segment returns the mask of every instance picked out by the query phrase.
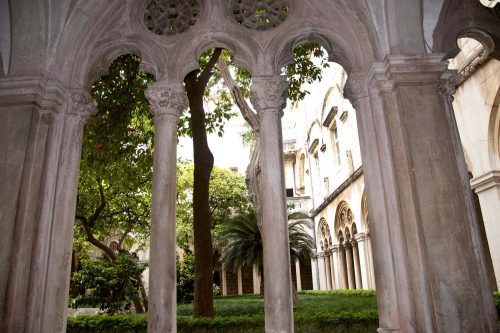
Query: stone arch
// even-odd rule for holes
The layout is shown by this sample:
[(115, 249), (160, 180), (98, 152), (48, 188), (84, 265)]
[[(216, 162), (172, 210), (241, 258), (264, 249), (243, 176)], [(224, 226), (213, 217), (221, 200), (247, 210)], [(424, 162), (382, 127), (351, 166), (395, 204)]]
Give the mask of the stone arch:
[(256, 61), (255, 54), (259, 55), (261, 47), (252, 39), (247, 36), (243, 39), (238, 39), (238, 37), (223, 33), (218, 33), (208, 32), (195, 37), (197, 41), (188, 45), (183, 45), (178, 54), (174, 51), (167, 66), (172, 73), (173, 78), (182, 81), (188, 73), (199, 68), (199, 58), (204, 51), (214, 48), (224, 48), (230, 50), (234, 55), (234, 59), (236, 66), (243, 68), (252, 74), (254, 70)]
[[(293, 49), (298, 45), (305, 42), (315, 42), (319, 44), (327, 51), (330, 61), (340, 64), (347, 73), (365, 71), (381, 52), (381, 48), (376, 33), (373, 29), (372, 21), (360, 10), (354, 10), (340, 3), (328, 9), (328, 13), (318, 13), (318, 19), (314, 21), (302, 19), (293, 21), (285, 30), (276, 34), (269, 44), (266, 54), (271, 54), (272, 66), (271, 70), (275, 73), (280, 73), (281, 69), (292, 60)], [(336, 20), (328, 20), (324, 17), (336, 17)], [(299, 7), (308, 5), (297, 1)]]
[(350, 231), (351, 226), (355, 221), (354, 216), (349, 204), (345, 201), (341, 201), (337, 207), (337, 208), (335, 216), (335, 222), (334, 229), (335, 231), (340, 230), (345, 230), (346, 226)]
[(433, 52), (445, 53), (445, 58), (449, 59), (454, 57), (461, 51), (456, 41), (461, 37), (466, 37), (473, 38), (482, 43), (493, 58), (500, 59), (500, 50), (497, 45), (500, 45), (500, 25), (498, 18), (499, 9), (489, 9), (485, 7), (478, 1), (467, 0), (463, 1), (445, 0), (441, 10), (440, 16), (433, 34)]
[(138, 41), (131, 39), (124, 40), (114, 40), (103, 43), (97, 46), (94, 52), (88, 55), (87, 66), (81, 69), (76, 69), (72, 80), (74, 85), (82, 86), (86, 89), (89, 90), (93, 83), (102, 76), (107, 73), (109, 67), (115, 59), (122, 55), (131, 53), (141, 57), (141, 69), (154, 75), (157, 80), (160, 80), (166, 76), (164, 69), (162, 69), (162, 61), (161, 57), (167, 57), (163, 50), (153, 43), (147, 43), (143, 41)]
[(324, 251), (325, 250), (329, 249), (333, 244), (332, 237), (328, 223), (325, 218), (321, 218), (321, 219), (318, 225), (317, 235), (321, 242), (321, 244), (325, 245)]

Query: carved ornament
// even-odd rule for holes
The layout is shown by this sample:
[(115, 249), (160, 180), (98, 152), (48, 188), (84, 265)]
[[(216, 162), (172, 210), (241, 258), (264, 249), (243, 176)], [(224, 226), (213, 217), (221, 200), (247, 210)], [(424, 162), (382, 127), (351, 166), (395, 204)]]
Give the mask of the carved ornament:
[(231, 13), (236, 21), (247, 28), (257, 30), (266, 30), (274, 28), (283, 22), (287, 17), (289, 12), (290, 6), (289, 0), (231, 0)]
[(169, 84), (165, 85), (157, 84), (153, 84), (146, 89), (145, 93), (150, 105), (150, 111), (155, 117), (170, 116), (178, 118), (183, 110), (187, 108), (188, 104), (187, 96), (184, 88), (182, 84)]
[(353, 73), (349, 75), (349, 76), (344, 87), (344, 94), (343, 92), (344, 98), (349, 100), (353, 103), (360, 98), (368, 96), (367, 82), (364, 74)]
[(269, 109), (277, 110), (282, 113), (282, 111), (286, 105), (288, 90), (288, 84), (284, 76), (270, 76), (268, 77), (259, 77), (253, 78), (251, 88), (250, 101), (257, 110), (259, 112)]
[(183, 32), (191, 28), (196, 22), (200, 15), (201, 9), (200, 0), (150, 0), (146, 6), (144, 14), (144, 21), (148, 30), (160, 35), (175, 35)]
[(96, 103), (92, 97), (88, 93), (84, 92), (75, 92), (71, 94), (71, 104), (69, 114), (78, 118), (82, 123), (86, 122), (88, 118), (97, 113)]

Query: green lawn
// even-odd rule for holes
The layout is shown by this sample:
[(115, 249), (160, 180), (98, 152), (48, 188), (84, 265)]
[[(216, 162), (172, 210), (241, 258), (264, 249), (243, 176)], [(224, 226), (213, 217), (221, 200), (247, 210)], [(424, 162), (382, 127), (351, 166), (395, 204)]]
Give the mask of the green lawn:
[[(371, 291), (342, 291), (338, 292), (304, 292), (299, 294), (299, 305), (294, 311), (296, 333), (313, 333), (375, 332), (377, 328), (377, 313), (375, 293)], [(203, 318), (195, 319), (191, 318), (192, 304), (179, 304), (178, 309), (178, 333), (228, 333), (245, 332), (252, 333), (263, 332), (264, 322), (264, 302), (259, 296), (248, 295), (217, 298), (215, 302), (216, 317), (212, 319)], [(68, 324), (68, 332), (145, 332), (146, 320), (145, 315), (121, 315), (109, 316), (99, 315), (97, 316), (83, 316), (76, 318), (70, 318)]]

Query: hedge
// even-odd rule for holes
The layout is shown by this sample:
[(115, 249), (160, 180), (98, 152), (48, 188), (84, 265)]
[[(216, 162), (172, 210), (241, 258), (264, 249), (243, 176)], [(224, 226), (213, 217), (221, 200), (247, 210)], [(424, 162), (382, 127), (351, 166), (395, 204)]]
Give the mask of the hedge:
[[(338, 333), (375, 331), (378, 325), (377, 311), (363, 311), (359, 312), (324, 313), (319, 312), (313, 316), (296, 314), (295, 319), (295, 331), (299, 333), (318, 332), (333, 332)], [(125, 315), (112, 315), (100, 314), (98, 315), (85, 315), (68, 318), (67, 332), (76, 333), (122, 333), (142, 333), (147, 331), (147, 315), (137, 315), (133, 314)], [(195, 318), (184, 316), (177, 316), (178, 332), (207, 333), (247, 333), (262, 332), (264, 328), (264, 315), (244, 315), (242, 316), (232, 316), (208, 318)]]

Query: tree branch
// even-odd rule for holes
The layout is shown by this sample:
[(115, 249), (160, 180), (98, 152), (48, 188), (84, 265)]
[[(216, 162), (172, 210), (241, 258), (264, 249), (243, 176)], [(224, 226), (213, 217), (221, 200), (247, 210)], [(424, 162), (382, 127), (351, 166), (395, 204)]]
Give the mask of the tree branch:
[(106, 202), (102, 183), (99, 177), (96, 180), (98, 184), (100, 197), (101, 202), (99, 207), (97, 207), (94, 213), (88, 220), (89, 223), (91, 227), (92, 227), (95, 222), (99, 217), (101, 213), (104, 209), (106, 205)]
[(210, 59), (202, 73), (199, 76), (197, 81), (198, 85), (198, 87), (204, 90), (213, 73), (212, 72), (212, 71), (218, 60), (219, 59), (222, 52), (222, 48), (216, 48), (213, 53)]
[(241, 90), (237, 85), (231, 74), (227, 64), (224, 59), (220, 58), (219, 57), (218, 62), (219, 69), (223, 78), (224, 83), (229, 90), (233, 99), (235, 103), (238, 107), (243, 117), (251, 127), (253, 131), (259, 131), (259, 123), (257, 115), (250, 107), (246, 101)]

